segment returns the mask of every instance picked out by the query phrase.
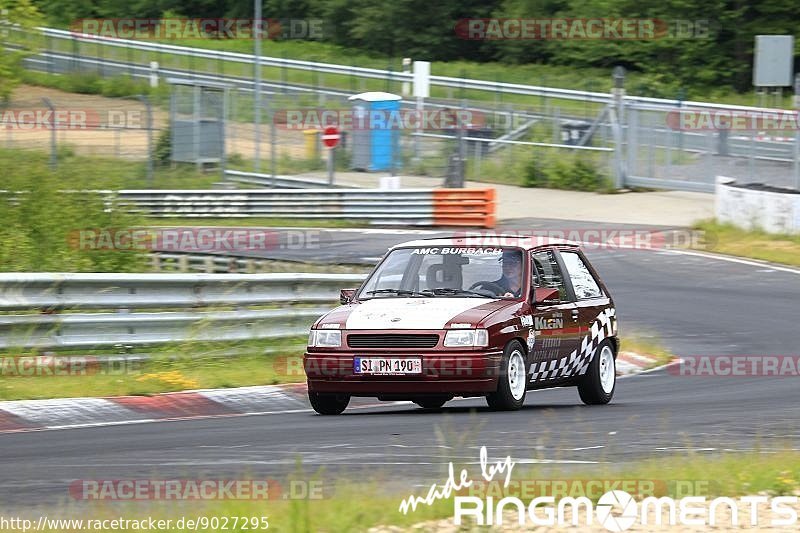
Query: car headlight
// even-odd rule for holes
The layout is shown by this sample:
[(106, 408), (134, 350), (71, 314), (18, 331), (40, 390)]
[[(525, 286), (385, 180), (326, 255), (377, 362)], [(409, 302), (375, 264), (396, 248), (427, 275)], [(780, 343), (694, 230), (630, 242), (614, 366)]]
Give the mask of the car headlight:
[(484, 329), (477, 329), (475, 330), (449, 330), (446, 334), (444, 342), (444, 347), (484, 347), (488, 346), (488, 331)]
[(341, 330), (314, 330), (312, 329), (309, 334), (308, 347), (341, 347)]

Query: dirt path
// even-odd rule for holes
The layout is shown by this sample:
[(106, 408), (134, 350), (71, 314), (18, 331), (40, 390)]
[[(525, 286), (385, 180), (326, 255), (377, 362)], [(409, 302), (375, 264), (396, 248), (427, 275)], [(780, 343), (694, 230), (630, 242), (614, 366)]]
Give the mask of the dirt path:
[[(64, 122), (70, 125), (65, 128), (59, 128), (56, 134), (56, 143), (61, 146), (68, 146), (77, 154), (141, 160), (146, 159), (148, 141), (145, 108), (143, 103), (135, 99), (109, 97), (69, 93), (50, 88), (22, 85), (14, 91), (9, 105), (3, 113), (0, 128), (0, 146), (7, 148), (19, 148), (49, 150), (52, 136), (51, 129), (25, 120), (19, 113), (25, 111), (46, 112), (47, 108), (42, 99), (46, 97), (57, 111), (66, 112)], [(226, 148), (228, 154), (237, 153), (250, 158), (255, 150), (255, 129), (251, 123), (228, 122)], [(290, 131), (279, 131), (276, 141), (276, 151), (279, 157), (284, 155), (294, 158), (306, 157), (302, 132)], [(153, 107), (153, 144), (157, 140), (161, 131), (167, 127), (169, 116), (167, 108)], [(269, 159), (271, 152), (270, 127), (266, 124), (261, 127), (261, 158)]]

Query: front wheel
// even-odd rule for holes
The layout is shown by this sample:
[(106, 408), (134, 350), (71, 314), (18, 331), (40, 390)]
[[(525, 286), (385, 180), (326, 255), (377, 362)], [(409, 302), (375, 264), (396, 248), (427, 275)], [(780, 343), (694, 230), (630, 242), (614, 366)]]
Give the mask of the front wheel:
[(351, 397), (347, 395), (329, 394), (319, 393), (308, 391), (309, 400), (313, 409), (318, 413), (322, 415), (337, 415), (342, 413), (348, 405)]
[(500, 375), (498, 381), (498, 390), (486, 396), (487, 403), (492, 410), (517, 410), (521, 408), (524, 402), (527, 385), (527, 374), (523, 346), (517, 341), (513, 341), (506, 346), (501, 364)]
[(588, 405), (600, 405), (609, 403), (613, 396), (615, 390), (616, 376), (615, 360), (613, 347), (610, 341), (606, 340), (599, 345), (585, 375), (578, 384), (578, 390), (581, 400)]

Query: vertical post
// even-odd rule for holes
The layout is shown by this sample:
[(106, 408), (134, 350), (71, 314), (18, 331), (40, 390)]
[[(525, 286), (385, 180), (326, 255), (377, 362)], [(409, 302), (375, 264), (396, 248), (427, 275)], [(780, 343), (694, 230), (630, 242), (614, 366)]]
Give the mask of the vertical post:
[(462, 113), (458, 116), (457, 125), (456, 125), (459, 136), (458, 143), (459, 141), (458, 152), (459, 156), (458, 175), (458, 188), (463, 188), (465, 183), (466, 157), (467, 157), (466, 148), (466, 142), (464, 138), (466, 136), (465, 125), (461, 117), (467, 116), (463, 112), (466, 108), (464, 100), (462, 99), (461, 109)]
[(411, 58), (402, 58), (402, 71), (404, 75), (404, 80), (402, 83), (402, 95), (405, 97), (410, 95), (410, 84), (407, 80), (407, 76), (411, 71)]
[(146, 117), (145, 125), (147, 132), (147, 178), (148, 186), (152, 189), (153, 183), (153, 163), (152, 140), (152, 108), (147, 97), (143, 95), (136, 97), (144, 104)]
[(560, 107), (556, 106), (553, 110), (553, 144), (562, 144), (560, 132)]
[[(50, 165), (51, 169), (55, 170), (57, 166), (57, 149), (56, 128), (55, 122), (51, 130), (51, 142)], [(43, 96), (42, 100), (46, 107), (51, 111), (53, 117), (56, 112), (54, 107), (49, 99)]]
[[(334, 152), (335, 148), (331, 147), (327, 148), (328, 154), (327, 162), (328, 184), (333, 187), (334, 183)], [(393, 162), (392, 164), (392, 171), (393, 169)]]
[(270, 151), (270, 172), (274, 181), (277, 175), (277, 171), (276, 167), (277, 161), (276, 149), (277, 145), (277, 129), (275, 121), (274, 96), (271, 101), (270, 110), (270, 138), (271, 142)]
[(255, 172), (260, 172), (260, 149), (261, 137), (260, 133), (261, 75), (261, 65), (260, 61), (261, 51), (261, 42), (263, 25), (262, 18), (262, 0), (254, 0), (254, 21), (255, 29), (254, 58), (254, 116), (255, 132), (254, 139), (255, 143), (254, 158), (254, 168)]
[(200, 159), (200, 142), (201, 134), (200, 130), (201, 90), (201, 86), (192, 86), (193, 102), (193, 148), (195, 163), (198, 171), (203, 170), (203, 165)]
[[(796, 130), (795, 133), (793, 159), (794, 181), (794, 186), (796, 190), (800, 191), (800, 130)], [(797, 114), (800, 114), (800, 73), (795, 75), (794, 86), (794, 91), (793, 106)]]
[(624, 139), (624, 132), (623, 128), (624, 120), (624, 102), (625, 92), (624, 87), (625, 69), (621, 66), (616, 66), (613, 70), (612, 74), (614, 85), (613, 91), (616, 113), (618, 134), (614, 136), (616, 140), (615, 159), (615, 167), (616, 181), (615, 186), (619, 189), (624, 187), (626, 179), (625, 173), (623, 153)]
[(149, 79), (150, 87), (154, 89), (158, 87), (159, 79), (158, 71), (159, 69), (159, 63), (156, 61), (150, 61), (150, 72)]

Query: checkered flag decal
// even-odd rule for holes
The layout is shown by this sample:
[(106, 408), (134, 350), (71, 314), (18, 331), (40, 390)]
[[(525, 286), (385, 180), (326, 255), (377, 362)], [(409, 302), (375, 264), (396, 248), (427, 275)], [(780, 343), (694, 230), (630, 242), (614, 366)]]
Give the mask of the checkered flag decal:
[(580, 349), (576, 349), (567, 357), (539, 363), (532, 363), (530, 369), (531, 381), (542, 381), (585, 374), (597, 347), (605, 339), (614, 335), (616, 321), (616, 312), (614, 308), (609, 308), (602, 311), (593, 322), (589, 333), (581, 340)]

